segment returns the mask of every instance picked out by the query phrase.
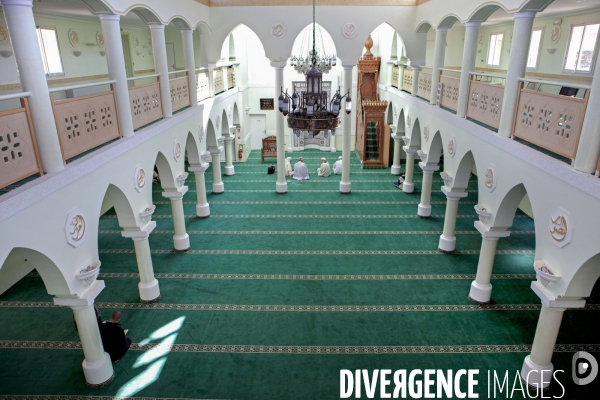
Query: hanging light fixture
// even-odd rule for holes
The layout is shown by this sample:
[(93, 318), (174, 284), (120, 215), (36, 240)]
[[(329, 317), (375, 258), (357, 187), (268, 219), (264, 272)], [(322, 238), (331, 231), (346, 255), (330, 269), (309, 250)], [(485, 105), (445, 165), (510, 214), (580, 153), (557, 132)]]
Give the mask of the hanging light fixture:
[[(300, 131), (308, 131), (311, 137), (321, 131), (331, 131), (334, 135), (336, 130), (340, 125), (340, 120), (339, 115), (342, 101), (345, 97), (345, 110), (348, 115), (351, 111), (351, 100), (349, 90), (343, 97), (338, 89), (330, 103), (327, 98), (327, 92), (322, 90), (322, 72), (317, 67), (317, 60), (314, 56), (311, 61), (310, 67), (305, 74), (306, 78), (306, 90), (298, 94), (295, 90), (291, 97), (282, 87), (279, 99), (279, 111), (283, 113), (287, 118), (289, 128), (293, 129), (295, 135), (300, 137)], [(313, 0), (313, 48), (310, 54), (316, 56), (315, 43), (315, 0)]]

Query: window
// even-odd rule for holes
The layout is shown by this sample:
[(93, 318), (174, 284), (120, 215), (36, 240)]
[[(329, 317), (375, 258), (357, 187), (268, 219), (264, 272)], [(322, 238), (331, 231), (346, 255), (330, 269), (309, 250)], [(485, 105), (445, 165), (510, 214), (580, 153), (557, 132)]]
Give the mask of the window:
[(64, 73), (57, 36), (55, 28), (42, 28), (38, 27), (37, 30), (40, 49), (44, 65), (45, 72), (48, 76), (65, 74)]
[(527, 64), (527, 68), (537, 68), (542, 39), (543, 29), (533, 29), (532, 33), (528, 56)]
[(566, 71), (581, 72), (591, 72), (595, 50), (600, 24), (596, 23), (597, 24), (578, 25), (572, 27), (565, 61), (564, 70)]
[(487, 64), (493, 66), (500, 66), (500, 61), (502, 48), (503, 34), (492, 34), (490, 37), (490, 43), (488, 51), (488, 55)]

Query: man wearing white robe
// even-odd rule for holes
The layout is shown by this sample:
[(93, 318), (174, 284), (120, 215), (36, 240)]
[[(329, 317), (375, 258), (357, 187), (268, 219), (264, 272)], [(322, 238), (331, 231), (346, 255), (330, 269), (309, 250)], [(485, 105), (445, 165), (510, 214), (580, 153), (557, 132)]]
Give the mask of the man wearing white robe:
[(287, 157), (285, 160), (285, 176), (288, 177), (292, 177), (294, 173), (292, 170), (291, 162), (292, 158), (291, 157)]
[(320, 176), (327, 177), (331, 175), (331, 171), (329, 163), (327, 162), (325, 158), (321, 158), (321, 165), (317, 170), (318, 176)]
[(293, 178), (297, 180), (308, 180), (310, 179), (307, 166), (304, 162), (302, 157), (300, 157), (298, 162), (294, 165), (294, 173)]
[(341, 175), (342, 173), (342, 156), (340, 156), (333, 166), (333, 173), (337, 175)]

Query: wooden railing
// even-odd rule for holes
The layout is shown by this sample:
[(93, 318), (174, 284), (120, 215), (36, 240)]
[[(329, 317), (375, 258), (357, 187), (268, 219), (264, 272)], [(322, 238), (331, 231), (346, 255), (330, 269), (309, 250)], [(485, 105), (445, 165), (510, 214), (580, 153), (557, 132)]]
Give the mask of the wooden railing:
[(173, 112), (177, 111), (191, 105), (189, 91), (189, 81), (186, 73), (186, 76), (172, 79), (169, 80), (172, 109)]
[(399, 67), (397, 66), (393, 66), (392, 69), (392, 78), (391, 85), (396, 88), (400, 87), (399, 86)]
[(500, 117), (502, 110), (502, 105), (504, 93), (504, 86), (494, 84), (478, 82), (471, 80), (470, 84), (467, 111), (467, 117), (483, 123), (496, 129), (499, 128)]
[(557, 154), (571, 159), (575, 158), (587, 105), (587, 96), (583, 99), (523, 89), (523, 83), (521, 83), (518, 105), (513, 131), (513, 135)]
[(407, 69), (407, 67), (404, 71), (402, 82), (402, 90), (403, 90), (409, 93), (412, 93), (413, 72), (413, 70), (411, 69)]
[(200, 68), (196, 70), (196, 72), (200, 71), (196, 76), (196, 86), (198, 101), (200, 101), (210, 97), (210, 92), (208, 74), (206, 73), (204, 68)]
[(62, 153), (63, 161), (67, 160), (110, 141), (121, 137), (117, 114), (114, 86), (114, 80), (91, 84), (51, 89), (51, 93), (88, 87), (110, 84), (110, 90), (106, 92), (58, 100), (53, 100), (55, 95), (51, 94), (52, 105)]
[(442, 75), (440, 78), (440, 82), (442, 85), (442, 90), (440, 98), (440, 106), (457, 112), (458, 104), (459, 89), (460, 83), (460, 78), (456, 78)]
[(420, 72), (418, 78), (418, 85), (417, 96), (421, 97), (428, 100), (430, 99), (432, 87), (431, 88), (432, 82), (432, 74), (428, 73)]
[(0, 112), (0, 189), (31, 176), (35, 174), (43, 175), (43, 172), (30, 115), (27, 99), (31, 94), (28, 92), (4, 96), (0, 96), (0, 101), (16, 99), (20, 98), (21, 104), (20, 108)]
[(129, 87), (129, 95), (134, 129), (137, 129), (164, 117), (160, 92), (159, 75), (153, 75), (130, 78), (127, 80), (140, 79), (145, 79), (153, 77), (156, 77), (157, 82), (147, 84), (138, 86)]

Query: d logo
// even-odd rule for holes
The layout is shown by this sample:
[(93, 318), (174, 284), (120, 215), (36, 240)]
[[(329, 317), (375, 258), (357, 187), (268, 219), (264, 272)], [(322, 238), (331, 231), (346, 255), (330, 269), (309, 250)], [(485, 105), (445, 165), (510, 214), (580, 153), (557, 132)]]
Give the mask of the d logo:
[(572, 361), (572, 368), (573, 380), (575, 384), (580, 385), (586, 385), (592, 382), (596, 377), (598, 373), (598, 364), (596, 359), (592, 355), (588, 353), (583, 351), (579, 351), (574, 354)]

